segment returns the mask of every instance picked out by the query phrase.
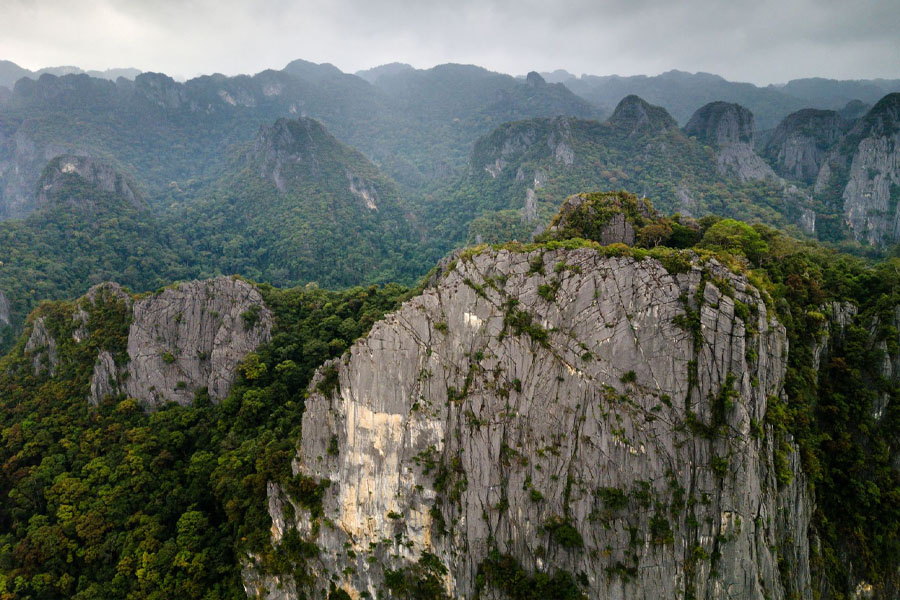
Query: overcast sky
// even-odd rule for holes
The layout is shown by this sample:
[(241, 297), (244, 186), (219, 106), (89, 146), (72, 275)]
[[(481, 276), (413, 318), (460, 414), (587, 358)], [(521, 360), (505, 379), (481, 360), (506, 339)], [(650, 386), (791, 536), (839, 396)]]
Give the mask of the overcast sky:
[(281, 67), (294, 58), (331, 63), (348, 72), (398, 60), (421, 68), (447, 62), (470, 63), (513, 74), (562, 68), (577, 74), (656, 74), (671, 69), (714, 72), (730, 79), (762, 84), (812, 76), (843, 78), (900, 77), (900, 0), (401, 0), (0, 0), (0, 57), (30, 69), (71, 63), (86, 69), (133, 67), (188, 77), (205, 73), (251, 73)]

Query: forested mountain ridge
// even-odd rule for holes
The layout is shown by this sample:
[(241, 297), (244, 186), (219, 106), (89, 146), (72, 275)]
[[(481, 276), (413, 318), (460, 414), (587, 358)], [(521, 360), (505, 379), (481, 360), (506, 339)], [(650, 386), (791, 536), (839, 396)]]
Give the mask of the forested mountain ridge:
[[(843, 244), (857, 252), (883, 252), (900, 239), (894, 216), (894, 196), (900, 199), (900, 178), (892, 165), (896, 164), (895, 116), (898, 94), (887, 95), (858, 119), (849, 120), (832, 111), (803, 110), (788, 116), (761, 145), (753, 113), (738, 104), (714, 101), (698, 109), (682, 130), (662, 107), (655, 107), (635, 96), (625, 97), (606, 123), (569, 118), (536, 119), (506, 124), (475, 142), (467, 174), (448, 188), (443, 201), (426, 205), (426, 218), (445, 239), (494, 242), (511, 239), (526, 239), (544, 226), (565, 197), (578, 190), (619, 186), (656, 199), (662, 209), (691, 215), (710, 213), (790, 227), (824, 241)], [(470, 227), (458, 218), (459, 213), (473, 215)]]
[(694, 73), (673, 70), (656, 76), (606, 76), (584, 75), (578, 77), (566, 72), (544, 73), (551, 80), (565, 85), (578, 95), (607, 110), (628, 95), (637, 95), (652, 103), (664, 106), (681, 124), (685, 124), (694, 112), (702, 106), (715, 100), (736, 103), (749, 108), (756, 116), (762, 130), (772, 129), (788, 114), (804, 108), (839, 110), (855, 100), (871, 105), (888, 93), (900, 91), (900, 80), (883, 80), (844, 81), (815, 78), (793, 80), (784, 85), (772, 85), (761, 87), (748, 83), (731, 82), (717, 75), (702, 72)]
[(506, 120), (563, 114), (591, 117), (599, 113), (589, 104), (558, 84), (537, 86), (477, 67), (449, 65), (417, 73), (400, 93), (394, 87), (385, 90), (353, 75), (344, 74), (332, 66), (295, 61), (281, 71), (267, 70), (253, 76), (204, 76), (180, 83), (160, 73), (142, 73), (132, 81), (121, 79), (114, 82), (89, 77), (83, 74), (20, 79), (6, 102), (0, 105), (0, 218), (22, 217), (34, 208), (28, 204), (34, 184), (46, 161), (63, 152), (115, 160), (153, 198), (173, 182), (183, 189), (213, 181), (227, 165), (229, 145), (252, 139), (259, 126), (283, 117), (311, 116), (323, 122), (338, 138), (364, 152), (398, 182), (417, 187), (461, 169), (473, 140)]
[(279, 285), (313, 282), (331, 288), (386, 281), (411, 282), (423, 272), (421, 255), (424, 246), (421, 233), (417, 230), (412, 208), (401, 196), (397, 186), (361, 153), (339, 142), (319, 123), (309, 118), (280, 119), (270, 126), (262, 126), (254, 142), (238, 151), (227, 174), (212, 186), (209, 193), (176, 209), (171, 218), (174, 227), (181, 222), (185, 238), (189, 240), (200, 263), (214, 265), (222, 272), (242, 274)]
[[(481, 240), (492, 243), (515, 238), (524, 240), (544, 227), (566, 197), (579, 190), (618, 187), (655, 199), (662, 210), (690, 215), (710, 213), (785, 225), (799, 222), (798, 199), (785, 200), (785, 186), (776, 177), (754, 176), (742, 178), (721, 162), (719, 145), (704, 143), (688, 135), (662, 107), (654, 106), (635, 96), (624, 98), (606, 123), (563, 117), (515, 122), (504, 125), (475, 143), (467, 175), (447, 190), (447, 199), (425, 207), (431, 226), (443, 239), (474, 242)], [(747, 142), (740, 142), (741, 158), (751, 158), (767, 168)], [(472, 214), (471, 223), (458, 219), (459, 214)]]
[(22, 221), (13, 220), (0, 223), (0, 292), (6, 300), (5, 323), (0, 323), (0, 347), (7, 348), (29, 312), (39, 301), (71, 297), (86, 292), (89, 287), (106, 280), (114, 279), (136, 290), (144, 291), (197, 274), (192, 253), (181, 234), (154, 215), (132, 182), (108, 163), (89, 158), (65, 155), (51, 161), (39, 182), (36, 204), (41, 207)]
[[(565, 197), (578, 190), (623, 187), (655, 199), (662, 209), (689, 215), (710, 213), (789, 226), (833, 243), (856, 238), (858, 251), (875, 251), (897, 240), (889, 218), (897, 175), (891, 171), (895, 95), (887, 96), (857, 121), (805, 112), (790, 116), (765, 145), (764, 159), (756, 152), (754, 116), (741, 105), (717, 102), (700, 108), (683, 131), (666, 111), (635, 96), (626, 96), (606, 122), (566, 117), (512, 121), (475, 142), (464, 174), (427, 190), (399, 186), (363, 155), (335, 139), (320, 125), (306, 117), (255, 124), (272, 107), (298, 112), (295, 103), (285, 107), (287, 86), (320, 91), (319, 101), (340, 87), (372, 88), (365, 80), (322, 65), (291, 63), (290, 73), (269, 72), (250, 78), (211, 77), (181, 85), (162, 75), (142, 74), (134, 84), (100, 81), (83, 75), (19, 82), (19, 116), (8, 119), (0, 144), (12, 157), (0, 165), (4, 189), (13, 194), (29, 193), (6, 207), (14, 212), (38, 211), (32, 219), (5, 225), (7, 263), (1, 270), (6, 343), (36, 300), (78, 294), (99, 280), (113, 278), (141, 291), (180, 277), (238, 273), (283, 286), (313, 281), (329, 287), (389, 281), (411, 282), (441, 256), (465, 242), (529, 239), (548, 223)], [(84, 217), (76, 214), (91, 192), (82, 189), (73, 205), (44, 210), (49, 192), (41, 180), (26, 186), (30, 171), (60, 170), (59, 159), (45, 160), (60, 153), (104, 168), (97, 193), (123, 196), (125, 203), (98, 202), (95, 208), (108, 217), (90, 222), (95, 235), (85, 235)], [(533, 74), (525, 83), (497, 80), (510, 87), (493, 106), (529, 106), (537, 112), (567, 101), (560, 88)], [(22, 115), (61, 111), (80, 98), (90, 108), (83, 119), (58, 118), (85, 154), (65, 154), (67, 146), (36, 135), (58, 121)], [(406, 76), (411, 89), (448, 70), (456, 82), (496, 76), (476, 68), (449, 65), (429, 72), (403, 70), (379, 76), (376, 81)], [(152, 121), (163, 114), (154, 138), (106, 137), (120, 117)], [(477, 110), (487, 96), (462, 103), (458, 95), (436, 113)], [(144, 230), (141, 257), (129, 256), (127, 237)], [(61, 253), (77, 246), (80, 266), (73, 278)], [(241, 120), (237, 130), (213, 126), (218, 118)], [(172, 167), (189, 179), (161, 184)], [(103, 153), (91, 140), (116, 140)], [(58, 243), (45, 243), (54, 230), (65, 235)], [(211, 152), (210, 137), (229, 145)], [(253, 127), (253, 135), (240, 140), (240, 129)], [(134, 175), (145, 164), (150, 176)], [(109, 159), (87, 158), (94, 151)], [(329, 110), (343, 111), (340, 101)], [(174, 144), (164, 152), (157, 144)]]
[[(711, 75), (672, 73), (653, 78), (633, 78), (634, 82), (661, 82), (650, 85), (615, 84), (630, 78), (583, 78), (584, 82), (602, 80), (611, 87), (595, 98), (569, 80), (570, 91), (556, 78), (548, 84), (536, 72), (521, 80), (474, 66), (449, 64), (421, 70), (401, 65), (362, 73), (365, 77), (343, 73), (335, 67), (297, 60), (280, 70), (267, 70), (252, 76), (205, 75), (180, 83), (161, 73), (143, 73), (114, 81), (77, 74), (21, 77), (8, 94), (0, 92), (0, 218), (21, 217), (34, 209), (28, 203), (33, 186), (46, 161), (64, 152), (112, 160), (153, 198), (174, 181), (184, 190), (215, 180), (227, 162), (227, 146), (251, 139), (259, 126), (282, 117), (309, 116), (322, 121), (337, 138), (359, 149), (408, 191), (431, 186), (434, 181), (454, 177), (463, 169), (473, 142), (504, 122), (539, 117), (565, 115), (591, 119), (604, 117), (624, 97), (635, 94), (652, 103), (666, 107), (682, 124), (701, 106), (716, 99), (740, 103), (754, 112), (760, 129), (771, 129), (787, 114), (805, 108), (839, 108), (832, 93), (802, 99), (748, 84), (732, 84)], [(871, 90), (892, 91), (894, 82), (880, 80), (861, 85), (867, 104), (876, 102)], [(704, 90), (685, 104), (679, 102), (680, 90)], [(857, 89), (840, 81), (812, 86)], [(727, 91), (743, 86), (750, 90), (746, 94)], [(711, 87), (702, 84), (708, 80), (719, 82)]]
[(886, 96), (856, 122), (852, 129), (833, 146), (826, 156), (815, 182), (815, 192), (841, 211), (853, 238), (863, 243), (880, 246), (897, 243), (900, 238), (900, 147), (900, 93), (893, 93)]
[[(447, 259), (415, 293), (396, 286), (329, 292), (313, 288), (281, 290), (230, 279), (180, 285), (138, 298), (103, 284), (78, 301), (47, 303), (37, 309), (12, 352), (0, 360), (1, 489), (9, 502), (0, 503), (0, 591), (11, 598), (242, 598), (347, 598), (364, 592), (379, 598), (485, 597), (571, 599), (651, 590), (663, 597), (699, 596), (724, 587), (748, 597), (847, 597), (860, 588), (879, 600), (896, 596), (898, 447), (897, 261), (875, 265), (785, 236), (768, 227), (715, 218), (661, 217), (644, 198), (618, 193), (581, 195), (568, 200), (543, 242), (467, 249)], [(149, 356), (172, 374), (149, 388), (136, 367), (132, 393), (105, 387), (106, 353), (120, 369)], [(201, 366), (217, 361), (206, 349), (206, 322), (215, 324), (216, 349), (233, 360), (234, 385), (223, 395)], [(156, 403), (159, 391), (175, 395), (179, 403)], [(245, 303), (228, 304), (232, 288)]]
[(4, 297), (1, 347), (7, 347), (29, 311), (41, 300), (71, 297), (104, 280), (115, 280), (138, 292), (152, 290), (170, 282), (191, 277), (238, 273), (283, 286), (313, 282), (331, 288), (379, 282), (413, 282), (438, 258), (424, 241), (413, 211), (391, 180), (357, 151), (337, 141), (320, 123), (307, 118), (283, 119), (260, 127), (254, 141), (234, 147), (226, 173), (197, 198), (191, 198), (176, 186), (168, 191), (169, 210), (158, 216), (131, 179), (106, 162), (80, 156), (62, 155), (46, 165), (33, 202), (38, 209), (25, 219), (0, 222), (0, 291)]
[(132, 68), (113, 68), (102, 71), (96, 70), (84, 70), (75, 66), (69, 66), (47, 67), (32, 71), (7, 60), (0, 60), (0, 86), (12, 89), (17, 81), (22, 78), (38, 79), (42, 74), (49, 74), (59, 76), (70, 74), (86, 74), (90, 76), (114, 81), (120, 77), (133, 80), (142, 71)]

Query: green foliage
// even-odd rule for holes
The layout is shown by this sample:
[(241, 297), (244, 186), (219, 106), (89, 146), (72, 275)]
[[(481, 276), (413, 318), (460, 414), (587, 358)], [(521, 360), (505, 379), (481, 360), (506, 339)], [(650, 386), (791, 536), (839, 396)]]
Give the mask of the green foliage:
[(505, 304), (505, 312), (501, 337), (511, 330), (514, 335), (521, 335), (526, 334), (536, 343), (544, 347), (549, 347), (549, 332), (540, 325), (534, 322), (534, 317), (529, 311), (517, 308), (519, 302), (514, 299), (508, 299)]
[(649, 524), (649, 530), (651, 541), (655, 544), (661, 545), (664, 544), (670, 544), (674, 542), (674, 535), (668, 520), (664, 513), (656, 512), (651, 516)]
[[(246, 358), (230, 396), (213, 406), (204, 390), (191, 406), (168, 405), (145, 413), (132, 398), (114, 398), (94, 408), (87, 401), (93, 365), (100, 347), (121, 355), (131, 316), (123, 300), (101, 292), (94, 303), (85, 303), (91, 337), (77, 345), (72, 338), (74, 305), (66, 303), (44, 304), (39, 310), (49, 331), (59, 342), (59, 373), (35, 375), (20, 344), (0, 362), (0, 462), (11, 467), (0, 478), (0, 563), (5, 581), (17, 583), (3, 591), (5, 598), (167, 598), (244, 599), (239, 567), (246, 551), (255, 551), (265, 570), (304, 576), (304, 562), (318, 551), (315, 546), (290, 533), (276, 549), (270, 545), (270, 521), (266, 508), (266, 482), (279, 481), (288, 494), (317, 519), (326, 485), (303, 475), (293, 476), (290, 466), (300, 434), (304, 392), (316, 367), (343, 351), (386, 312), (395, 308), (408, 292), (399, 286), (356, 288), (338, 293), (313, 288), (282, 290), (261, 285), (261, 290), (276, 319), (271, 342)], [(248, 401), (257, 408), (248, 413)]]
[(543, 529), (549, 534), (551, 538), (562, 547), (569, 550), (580, 549), (584, 546), (583, 538), (577, 529), (569, 520), (558, 516), (554, 516), (546, 520), (543, 525)]
[(417, 563), (405, 567), (399, 570), (385, 570), (384, 574), (386, 587), (397, 597), (409, 600), (449, 600), (444, 587), (443, 578), (447, 570), (438, 557), (428, 552), (423, 552)]
[(699, 247), (730, 252), (731, 254), (746, 256), (753, 264), (758, 264), (762, 256), (768, 251), (768, 247), (759, 232), (747, 224), (731, 219), (723, 219), (707, 229), (700, 242)]
[(483, 589), (488, 585), (500, 590), (512, 600), (585, 600), (586, 596), (580, 589), (572, 574), (563, 570), (557, 570), (552, 575), (542, 572), (530, 574), (511, 556), (501, 554), (495, 548), (480, 565), (478, 577), (478, 594), (475, 598), (480, 598)]

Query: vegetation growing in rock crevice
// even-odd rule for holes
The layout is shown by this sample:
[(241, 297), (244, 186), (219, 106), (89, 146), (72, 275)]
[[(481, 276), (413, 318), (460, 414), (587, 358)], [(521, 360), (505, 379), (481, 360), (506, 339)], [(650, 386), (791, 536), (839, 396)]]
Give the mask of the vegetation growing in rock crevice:
[[(214, 406), (202, 392), (191, 407), (166, 406), (147, 415), (133, 399), (115, 398), (91, 409), (85, 400), (98, 349), (123, 354), (129, 316), (122, 303), (103, 295), (88, 311), (89, 342), (75, 343), (74, 303), (45, 304), (37, 311), (58, 343), (58, 375), (34, 374), (22, 340), (0, 363), (0, 487), (7, 501), (0, 503), (0, 592), (14, 598), (187, 597), (242, 598), (238, 565), (247, 550), (257, 552), (262, 570), (308, 578), (304, 565), (317, 549), (291, 532), (275, 549), (270, 544), (265, 484), (273, 480), (316, 517), (320, 517), (324, 484), (289, 472), (303, 410), (303, 397), (315, 368), (339, 354), (409, 293), (398, 286), (329, 292), (310, 287), (283, 291), (259, 286), (277, 321), (271, 343), (257, 350), (226, 400)], [(813, 527), (823, 544), (814, 564), (839, 594), (851, 591), (856, 577), (863, 577), (880, 590), (895, 582), (900, 545), (900, 477), (893, 466), (900, 443), (900, 387), (880, 371), (886, 359), (897, 359), (900, 347), (894, 310), (900, 303), (900, 259), (874, 265), (789, 238), (768, 227), (706, 217), (697, 221), (692, 248), (601, 246), (595, 241), (573, 238), (503, 246), (512, 251), (587, 249), (603, 256), (658, 260), (669, 272), (680, 273), (713, 258), (748, 277), (760, 291), (769, 311), (787, 328), (790, 350), (784, 402), (771, 397), (765, 422), (752, 430), (755, 437), (774, 436), (775, 480), (781, 487), (791, 483), (791, 442), (795, 442), (818, 503)], [(483, 562), (479, 581), (517, 598), (580, 598), (579, 578), (561, 571), (532, 574), (510, 557), (494, 552)], [(665, 546), (673, 536), (666, 510), (639, 489), (629, 499), (610, 489), (599, 491), (598, 519), (607, 518), (633, 501), (653, 514), (652, 541)], [(517, 304), (503, 304), (505, 335), (526, 335), (539, 346), (548, 343), (549, 332)], [(858, 304), (860, 313), (843, 330), (832, 324), (828, 353), (817, 371), (812, 347), (823, 342), (832, 301)], [(437, 487), (449, 500), (458, 499), (467, 484), (461, 462), (425, 463), (435, 470)], [(728, 384), (714, 394), (711, 424), (695, 422), (696, 433), (713, 437), (729, 415), (735, 392)], [(580, 533), (565, 518), (545, 530), (562, 547), (578, 552)], [(391, 581), (406, 590), (428, 589), (431, 570), (420, 577), (400, 569)], [(700, 317), (687, 298), (683, 326), (696, 337)], [(337, 383), (336, 371), (325, 369), (319, 391), (330, 393)], [(728, 472), (728, 455), (719, 455), (710, 466), (720, 476)], [(736, 319), (753, 320), (755, 308), (735, 303)], [(611, 571), (629, 577), (632, 563), (610, 566)], [(545, 255), (534, 262), (534, 276), (544, 269)], [(697, 381), (696, 363), (687, 369), (693, 387)], [(442, 335), (452, 333), (444, 322), (433, 324)], [(472, 288), (489, 297), (494, 292), (481, 284)], [(785, 558), (782, 571), (789, 577), (792, 564)]]
[(112, 398), (92, 408), (87, 401), (91, 374), (99, 349), (123, 354), (131, 315), (123, 301), (101, 292), (95, 304), (81, 303), (88, 313), (89, 338), (79, 344), (74, 341), (73, 303), (47, 303), (38, 311), (58, 346), (58, 375), (34, 374), (22, 342), (0, 362), (0, 465), (0, 494), (0, 594), (5, 598), (106, 598), (110, 597), (244, 599), (239, 566), (247, 551), (254, 551), (264, 572), (291, 574), (299, 581), (309, 581), (304, 564), (319, 550), (289, 530), (276, 548), (270, 544), (270, 521), (266, 508), (267, 482), (280, 482), (287, 493), (315, 516), (320, 513), (323, 484), (291, 473), (290, 464), (300, 432), (303, 396), (314, 370), (329, 358), (338, 356), (388, 310), (395, 309), (408, 292), (400, 286), (357, 288), (337, 293), (312, 288), (283, 290), (259, 286), (267, 304), (277, 316), (272, 341), (255, 352), (254, 377), (239, 377), (227, 399), (215, 406), (202, 391), (191, 406), (167, 405), (147, 414), (133, 398)]

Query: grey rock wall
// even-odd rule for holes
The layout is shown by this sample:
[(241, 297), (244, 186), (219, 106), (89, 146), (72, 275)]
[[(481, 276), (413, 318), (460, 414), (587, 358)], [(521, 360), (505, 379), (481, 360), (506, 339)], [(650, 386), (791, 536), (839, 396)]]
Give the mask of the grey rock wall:
[(848, 181), (842, 195), (845, 218), (857, 240), (877, 246), (895, 242), (900, 238), (900, 212), (897, 207), (900, 202), (900, 131), (888, 136), (870, 136), (859, 142), (851, 163)]
[[(133, 321), (129, 331), (127, 376), (122, 387), (128, 395), (150, 405), (173, 401), (183, 404), (191, 403), (197, 390), (207, 387), (212, 400), (220, 400), (227, 395), (236, 373), (237, 366), (247, 354), (270, 339), (272, 316), (256, 289), (246, 282), (230, 278), (219, 278), (214, 280), (183, 283), (154, 296), (134, 302)], [(256, 311), (256, 316), (249, 320), (250, 311)]]
[[(752, 286), (714, 261), (674, 276), (654, 259), (607, 258), (594, 250), (528, 252), (490, 251), (447, 265), (443, 278), (379, 323), (342, 358), (324, 367), (311, 385), (294, 472), (329, 482), (319, 520), (273, 485), (269, 489), (274, 543), (291, 527), (322, 549), (312, 567), (316, 585), (294, 592), (283, 580), (265, 579), (248, 563), (244, 581), (263, 598), (326, 598), (328, 581), (355, 597), (385, 598), (384, 569), (403, 569), (428, 551), (449, 570), (442, 581), (450, 598), (474, 598), (480, 566), (492, 550), (514, 557), (527, 572), (571, 572), (588, 598), (768, 598), (811, 598), (807, 534), (812, 505), (795, 451), (790, 457), (792, 483), (780, 488), (775, 479), (773, 436), (762, 425), (768, 397), (781, 392), (787, 353), (787, 337)], [(318, 382), (330, 369), (336, 369), (339, 387), (323, 395)], [(577, 530), (580, 544), (551, 533), (563, 525)], [(488, 583), (480, 598), (506, 598), (502, 591)]]
[[(67, 176), (75, 175), (81, 178), (86, 183), (101, 191), (117, 195), (137, 208), (142, 208), (144, 204), (142, 196), (133, 184), (110, 164), (103, 161), (87, 157), (67, 154), (56, 158), (50, 162), (45, 169), (40, 181), (37, 197), (37, 206), (41, 207), (49, 203), (62, 187)], [(85, 198), (74, 200), (82, 204), (92, 200)]]
[(773, 163), (777, 172), (784, 177), (810, 183), (815, 182), (827, 153), (841, 138), (850, 124), (838, 112), (826, 110), (804, 109), (788, 116), (778, 126), (765, 146), (764, 153)]
[(684, 128), (686, 135), (695, 136), (700, 140), (711, 145), (722, 145), (734, 143), (742, 143), (753, 144), (755, 133), (755, 120), (752, 112), (739, 104), (717, 101), (706, 104), (695, 112)]
[(0, 289), (0, 326), (8, 326), (10, 323), (10, 304), (8, 299), (4, 292)]

